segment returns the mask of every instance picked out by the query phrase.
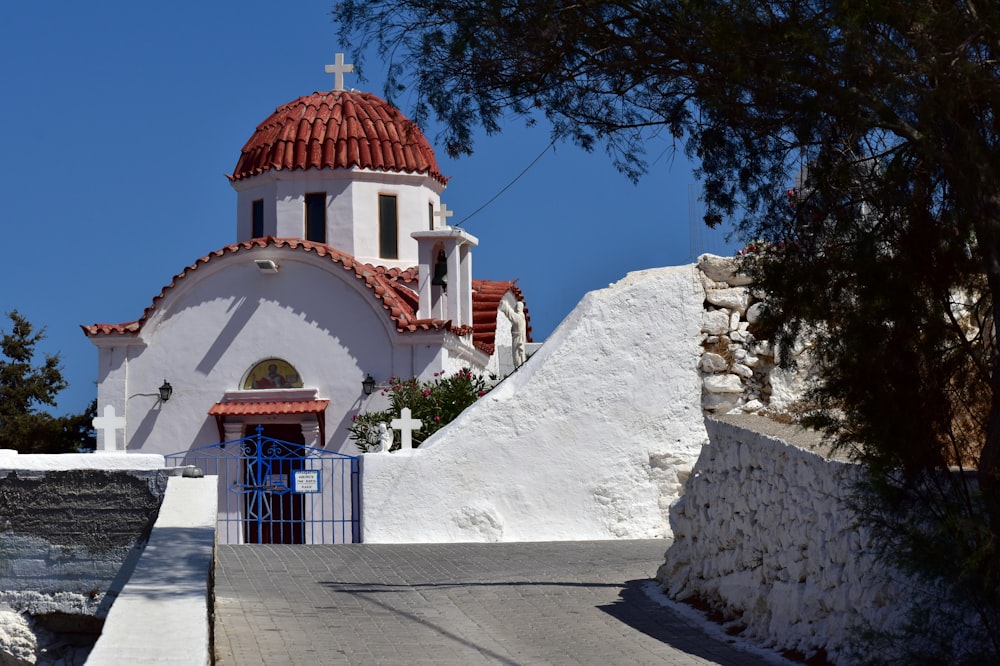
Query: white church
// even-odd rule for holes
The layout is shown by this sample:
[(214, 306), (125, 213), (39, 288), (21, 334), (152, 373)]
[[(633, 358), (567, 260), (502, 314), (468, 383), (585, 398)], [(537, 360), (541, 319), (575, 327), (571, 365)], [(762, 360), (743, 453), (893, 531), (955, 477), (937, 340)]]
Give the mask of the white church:
[(239, 439), (262, 427), (266, 436), (348, 454), (357, 453), (346, 428), (356, 413), (385, 407), (378, 389), (392, 377), (428, 379), (463, 368), (504, 376), (512, 370), (511, 312), (523, 309), (523, 294), (513, 281), (473, 280), (474, 236), (447, 223), (451, 213), (440, 200), (447, 182), (421, 129), (388, 103), (372, 94), (344, 89), (343, 74), (351, 69), (340, 57), (327, 71), (336, 75), (335, 90), (303, 96), (279, 107), (250, 135), (228, 180), (237, 193), (236, 241), (202, 257), (173, 277), (136, 321), (84, 325), (84, 332), (98, 349), (98, 410), (119, 423), (107, 447), (121, 451), (164, 454)]
[[(422, 132), (396, 109), (371, 94), (344, 90), (340, 76), (334, 90), (302, 97), (278, 108), (249, 138), (229, 179), (237, 193), (236, 242), (204, 256), (172, 278), (136, 321), (83, 327), (98, 349), (98, 398), (100, 449), (166, 456), (167, 465), (193, 465), (218, 478), (218, 543), (440, 542), (655, 538), (671, 534), (667, 512), (706, 441), (700, 372), (707, 284), (694, 265), (637, 271), (583, 299), (517, 372), (530, 322), (513, 335), (525, 302), (515, 282), (472, 279), (472, 255), (478, 239), (451, 225), (441, 197), (447, 183)], [(356, 414), (386, 408), (380, 389), (392, 377), (431, 379), (463, 368), (495, 373), (506, 380), (414, 450), (359, 455), (346, 429)], [(303, 449), (289, 452), (272, 440), (294, 443)]]

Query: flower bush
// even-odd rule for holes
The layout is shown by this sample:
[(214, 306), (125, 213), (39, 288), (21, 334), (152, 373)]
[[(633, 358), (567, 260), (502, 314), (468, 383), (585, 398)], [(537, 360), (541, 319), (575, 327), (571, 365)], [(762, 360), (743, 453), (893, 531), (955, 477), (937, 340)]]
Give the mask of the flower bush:
[[(448, 376), (443, 372), (435, 374), (433, 380), (421, 382), (415, 378), (407, 379), (391, 378), (388, 387), (382, 390), (382, 395), (388, 395), (391, 406), (385, 410), (361, 413), (355, 416), (349, 428), (350, 437), (361, 452), (376, 450), (379, 444), (379, 424), (384, 423), (389, 427), (390, 422), (398, 417), (403, 408), (410, 408), (412, 417), (422, 421), (421, 429), (413, 431), (413, 447), (417, 447), (435, 432), (455, 419), (463, 410), (488, 392), (490, 388), (485, 377), (473, 373), (466, 368)], [(394, 430), (392, 450), (400, 447), (400, 432)]]

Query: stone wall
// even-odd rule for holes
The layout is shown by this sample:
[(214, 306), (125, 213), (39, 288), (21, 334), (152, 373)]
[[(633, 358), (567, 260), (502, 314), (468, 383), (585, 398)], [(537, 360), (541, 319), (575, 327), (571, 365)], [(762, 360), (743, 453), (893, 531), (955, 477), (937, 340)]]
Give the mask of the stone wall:
[(705, 292), (705, 305), (701, 328), (701, 343), (703, 351), (699, 364), (702, 381), (702, 406), (707, 414), (723, 414), (731, 411), (756, 412), (784, 412), (803, 394), (810, 375), (809, 348), (806, 343), (794, 349), (798, 370), (779, 369), (773, 345), (761, 335), (758, 326), (761, 307), (760, 296), (754, 292), (750, 278), (737, 272), (735, 259), (706, 254), (699, 257), (697, 267)]
[(909, 589), (902, 576), (879, 567), (868, 553), (866, 540), (844, 503), (857, 466), (829, 458), (817, 435), (756, 416), (738, 415), (705, 420), (709, 438), (687, 482), (684, 496), (669, 509), (674, 540), (656, 576), (671, 597), (682, 600), (695, 598), (710, 605), (747, 636), (773, 647), (794, 649), (808, 656), (823, 651), (833, 663), (851, 663), (846, 649), (859, 624), (891, 629)]
[(54, 612), (95, 615), (123, 565), (151, 526), (166, 486), (168, 471), (124, 471), (78, 470), (46, 471), (13, 470), (0, 473), (0, 591), (0, 598), (15, 609), (35, 615)]

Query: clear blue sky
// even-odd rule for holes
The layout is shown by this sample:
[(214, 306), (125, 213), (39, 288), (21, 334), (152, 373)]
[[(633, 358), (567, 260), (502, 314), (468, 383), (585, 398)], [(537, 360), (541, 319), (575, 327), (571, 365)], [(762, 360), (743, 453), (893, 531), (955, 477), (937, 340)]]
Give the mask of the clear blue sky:
[[(4, 128), (0, 208), (5, 244), (0, 312), (16, 309), (48, 333), (41, 351), (60, 354), (69, 388), (60, 395), (56, 413), (81, 411), (96, 394), (96, 351), (78, 326), (135, 320), (173, 276), (208, 252), (235, 241), (235, 194), (226, 179), (254, 128), (278, 106), (301, 95), (334, 87), (324, 68), (340, 49), (330, 15), (333, 0), (210, 0), (149, 3), (124, 0), (88, 3), (61, 1), (7, 3), (0, 12), (0, 60), (3, 64), (0, 122)], [(651, 172), (636, 186), (614, 170), (604, 152), (590, 153), (559, 143), (496, 201), (462, 225), (481, 240), (473, 259), (476, 278), (521, 280), (537, 341), (546, 338), (586, 292), (606, 286), (634, 270), (690, 262), (701, 250), (723, 251), (721, 237), (691, 226), (692, 167), (681, 154), (673, 156), (667, 144), (650, 146)], [(440, 170), (451, 179), (442, 199), (455, 213), (452, 224), (468, 216), (515, 179), (549, 143), (547, 126), (526, 129), (514, 119), (500, 136), (477, 138), (474, 157), (452, 160), (438, 150)], [(348, 74), (346, 85), (381, 95), (381, 73), (375, 61), (367, 62), (364, 84)], [(424, 127), (432, 145), (439, 127)], [(9, 332), (9, 321), (4, 315), (0, 327)]]

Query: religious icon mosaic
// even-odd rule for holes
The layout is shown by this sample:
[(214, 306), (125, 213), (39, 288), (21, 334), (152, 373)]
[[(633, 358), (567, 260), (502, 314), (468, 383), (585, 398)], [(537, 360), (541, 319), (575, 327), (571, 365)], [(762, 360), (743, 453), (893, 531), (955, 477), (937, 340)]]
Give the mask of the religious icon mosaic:
[(302, 388), (303, 384), (300, 376), (296, 369), (286, 361), (276, 358), (270, 358), (259, 362), (251, 370), (246, 377), (242, 386), (242, 390), (265, 389)]

